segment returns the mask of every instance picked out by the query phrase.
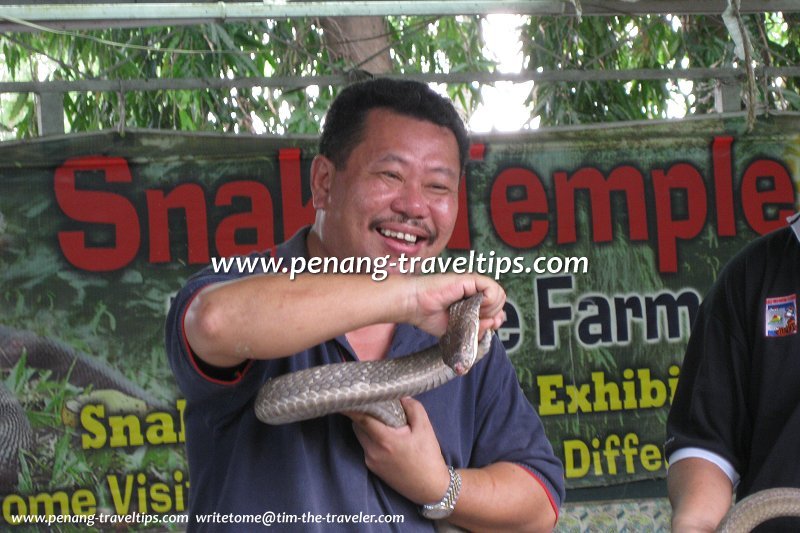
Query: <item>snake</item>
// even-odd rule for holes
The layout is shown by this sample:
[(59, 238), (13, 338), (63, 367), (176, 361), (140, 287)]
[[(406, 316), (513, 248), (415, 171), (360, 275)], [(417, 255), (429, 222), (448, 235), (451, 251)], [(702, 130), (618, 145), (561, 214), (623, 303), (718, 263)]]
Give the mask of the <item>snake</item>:
[(362, 362), (354, 361), (321, 365), (272, 378), (261, 386), (255, 400), (255, 414), (260, 421), (273, 425), (292, 423), (341, 412), (364, 412), (393, 427), (405, 426), (408, 421), (398, 399), (428, 391), (464, 374), (488, 352), (492, 337), (489, 331), (479, 340), (479, 310), (483, 295), (479, 293), (450, 305), (447, 329), (438, 342), (429, 348), (398, 358)]
[(731, 508), (716, 530), (720, 533), (744, 533), (749, 532), (759, 525), (771, 519), (783, 517), (800, 517), (800, 488), (781, 487), (762, 490), (744, 498)]
[[(145, 390), (122, 375), (119, 371), (104, 364), (94, 357), (79, 351), (64, 343), (38, 335), (30, 331), (15, 329), (0, 324), (0, 369), (12, 369), (24, 355), (26, 367), (40, 371), (49, 371), (48, 380), (66, 380), (79, 388), (112, 389), (141, 400), (152, 406), (156, 404)], [(16, 488), (20, 468), (19, 457), (20, 450), (30, 450), (34, 443), (34, 433), (24, 409), (14, 394), (0, 381), (0, 494)]]

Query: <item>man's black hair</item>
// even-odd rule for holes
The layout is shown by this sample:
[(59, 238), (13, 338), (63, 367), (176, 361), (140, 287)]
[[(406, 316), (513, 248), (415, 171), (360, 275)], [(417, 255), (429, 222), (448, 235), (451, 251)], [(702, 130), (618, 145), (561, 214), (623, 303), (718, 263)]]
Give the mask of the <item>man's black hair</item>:
[(463, 121), (449, 99), (441, 96), (424, 84), (416, 81), (377, 78), (356, 83), (345, 88), (335, 99), (327, 113), (319, 144), (319, 153), (331, 160), (340, 169), (344, 167), (353, 149), (362, 141), (365, 122), (369, 111), (376, 108), (384, 108), (403, 115), (430, 122), (450, 129), (455, 136), (458, 145), (460, 168), (462, 172), (468, 158), (469, 140)]

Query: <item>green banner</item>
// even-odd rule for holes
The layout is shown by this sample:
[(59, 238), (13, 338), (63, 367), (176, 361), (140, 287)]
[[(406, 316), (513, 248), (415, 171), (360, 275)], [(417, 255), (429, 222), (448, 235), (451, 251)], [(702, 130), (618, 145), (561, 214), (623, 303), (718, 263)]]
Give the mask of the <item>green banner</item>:
[[(173, 382), (163, 347), (163, 323), (170, 298), (188, 276), (217, 258), (270, 248), (313, 220), (307, 176), (316, 143), (312, 138), (230, 137), (137, 131), (70, 136), (0, 145), (0, 490), (4, 523), (15, 524), (27, 517), (98, 515), (109, 525), (140, 512), (137, 524), (152, 516), (184, 513), (191, 484), (184, 459), (183, 402)], [(508, 293), (507, 323), (500, 332), (527, 396), (539, 412), (556, 451), (565, 463), (568, 488), (602, 487), (665, 477), (664, 426), (693, 318), (704, 294), (726, 261), (750, 239), (779, 227), (800, 203), (800, 125), (796, 117), (770, 117), (748, 132), (743, 120), (711, 119), (474, 137), (456, 229), (444, 260), (496, 276)]]

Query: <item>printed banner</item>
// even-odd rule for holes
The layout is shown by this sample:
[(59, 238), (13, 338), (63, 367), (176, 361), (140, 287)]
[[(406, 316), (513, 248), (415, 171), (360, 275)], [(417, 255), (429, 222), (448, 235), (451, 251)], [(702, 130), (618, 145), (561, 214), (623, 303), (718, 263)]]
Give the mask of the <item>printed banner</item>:
[[(153, 526), (180, 522), (191, 486), (184, 456), (183, 400), (177, 391), (164, 353), (163, 326), (169, 299), (191, 274), (217, 259), (273, 247), (314, 219), (307, 178), (316, 139), (220, 136), (134, 131), (121, 134), (111, 132), (0, 144), (0, 488), (3, 522), (10, 524), (57, 516)], [(749, 240), (780, 227), (800, 203), (800, 125), (795, 117), (770, 117), (747, 133), (743, 120), (710, 119), (474, 137), (457, 225), (447, 253), (436, 266), (468, 268), (496, 277), (506, 289), (508, 321), (499, 333), (516, 367), (520, 383), (540, 415), (556, 451), (565, 463), (568, 488), (601, 487), (665, 477), (664, 427), (691, 324), (704, 295), (726, 261)], [(763, 325), (769, 334), (780, 334), (784, 318)], [(776, 313), (789, 304), (775, 300)]]

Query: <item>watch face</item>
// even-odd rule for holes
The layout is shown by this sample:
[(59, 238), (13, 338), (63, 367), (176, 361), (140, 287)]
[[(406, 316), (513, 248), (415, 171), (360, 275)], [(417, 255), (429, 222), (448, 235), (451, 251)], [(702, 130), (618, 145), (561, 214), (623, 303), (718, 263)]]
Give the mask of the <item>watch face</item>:
[(432, 509), (425, 509), (422, 514), (426, 518), (433, 520), (438, 520), (449, 517), (452, 514), (453, 510), (452, 508), (439, 507)]

